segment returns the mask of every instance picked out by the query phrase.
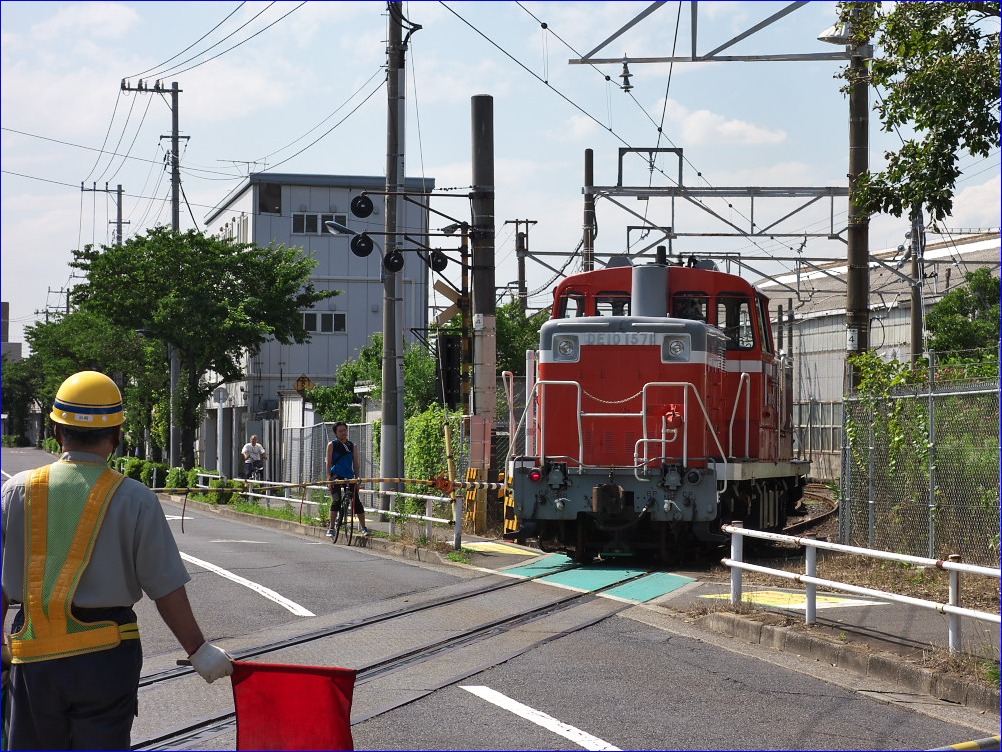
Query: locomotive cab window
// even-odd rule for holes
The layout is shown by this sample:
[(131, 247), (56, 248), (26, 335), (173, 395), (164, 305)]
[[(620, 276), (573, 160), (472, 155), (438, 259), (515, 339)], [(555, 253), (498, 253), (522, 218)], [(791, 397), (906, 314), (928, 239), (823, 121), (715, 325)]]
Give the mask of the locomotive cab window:
[(630, 316), (630, 298), (629, 293), (621, 291), (614, 292), (601, 292), (596, 297), (596, 314), (599, 316)]
[(704, 292), (693, 292), (687, 291), (675, 293), (672, 297), (672, 310), (674, 318), (678, 318), (708, 322), (709, 298)]
[(724, 332), (727, 338), (727, 350), (743, 349), (753, 349), (755, 345), (753, 323), (753, 314), (750, 300), (745, 295), (738, 293), (723, 293), (717, 296), (716, 309), (716, 326)]
[(586, 299), (584, 293), (574, 292), (568, 292), (563, 294), (559, 301), (558, 308), (558, 318), (572, 318), (581, 317), (586, 315), (585, 307)]
[(758, 295), (758, 304), (759, 308), (758, 312), (759, 338), (762, 344), (763, 351), (771, 353), (774, 352), (772, 343), (771, 334), (769, 330), (768, 323), (770, 320), (769, 316), (768, 301), (763, 295)]

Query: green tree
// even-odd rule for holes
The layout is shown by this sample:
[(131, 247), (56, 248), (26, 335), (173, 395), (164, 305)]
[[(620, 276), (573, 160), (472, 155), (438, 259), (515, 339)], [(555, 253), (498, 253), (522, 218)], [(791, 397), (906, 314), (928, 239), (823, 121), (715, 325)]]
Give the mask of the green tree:
[[(914, 206), (925, 205), (936, 222), (950, 215), (962, 152), (985, 158), (1000, 145), (1000, 2), (840, 2), (840, 20), (850, 23), (854, 46), (872, 40), (876, 48), (868, 82), (881, 93), (876, 107), (883, 130), (889, 132), (904, 128), (915, 130), (897, 151), (886, 153), (887, 165), (882, 172), (864, 174), (856, 187), (855, 202), (869, 213), (884, 212), (899, 217)], [(848, 67), (840, 75), (849, 78)]]
[[(377, 332), (372, 335), (370, 343), (360, 350), (357, 358), (349, 358), (336, 369), (332, 386), (316, 386), (306, 393), (306, 399), (314, 404), (314, 409), (325, 421), (342, 420), (361, 420), (358, 409), (350, 406), (358, 400), (353, 390), (360, 381), (372, 384), (372, 391), (369, 396), (373, 399), (381, 399), (382, 355), (382, 334)], [(419, 343), (409, 342), (404, 345), (404, 405), (405, 419), (423, 412), (432, 404), (437, 402), (435, 358)]]
[(539, 329), (549, 318), (549, 310), (545, 309), (528, 316), (522, 310), (518, 300), (512, 300), (496, 308), (497, 352), (497, 367), (499, 372), (510, 371), (520, 377), (525, 377), (525, 354), (527, 350), (534, 350), (539, 347)]
[(193, 230), (182, 233), (159, 227), (133, 237), (121, 246), (88, 247), (75, 253), (71, 266), (85, 272), (86, 281), (73, 289), (73, 300), (85, 309), (99, 313), (122, 328), (146, 331), (148, 336), (174, 348), (182, 369), (172, 409), (182, 433), (182, 464), (187, 468), (194, 465), (194, 441), (204, 402), (217, 386), (243, 378), (240, 362), (245, 353), (256, 354), (270, 337), (284, 344), (307, 342), (309, 336), (303, 326), (301, 311), (338, 292), (317, 290), (308, 280), (316, 262), (296, 249), (274, 244), (264, 247), (209, 237)]
[(7, 415), (5, 426), (8, 434), (27, 437), (29, 432), (29, 416), (35, 410), (44, 410), (46, 404), (42, 395), (44, 376), (42, 370), (42, 359), (34, 355), (20, 360), (9, 360), (5, 354), (2, 359), (2, 382), (3, 408)]
[[(144, 372), (164, 368), (164, 363), (147, 364), (143, 339), (133, 331), (115, 324), (97, 310), (76, 310), (60, 317), (26, 327), (25, 337), (32, 351), (32, 358), (39, 360), (39, 400), (42, 405), (50, 405), (62, 381), (75, 372), (83, 370), (96, 370), (107, 374), (121, 385), (142, 379)], [(126, 401), (127, 418), (134, 412)], [(145, 390), (151, 387), (147, 384), (143, 384)]]
[(989, 268), (982, 268), (964, 274), (966, 285), (948, 292), (927, 313), (926, 324), (929, 334), (929, 349), (939, 352), (966, 351), (996, 347), (1000, 339), (1000, 279), (991, 275)]

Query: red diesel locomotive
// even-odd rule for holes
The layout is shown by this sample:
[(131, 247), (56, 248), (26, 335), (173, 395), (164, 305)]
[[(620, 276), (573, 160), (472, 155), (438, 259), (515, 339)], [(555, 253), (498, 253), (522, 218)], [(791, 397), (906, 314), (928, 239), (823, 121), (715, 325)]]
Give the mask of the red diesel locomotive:
[(662, 255), (657, 264), (616, 265), (567, 277), (556, 287), (551, 319), (541, 327), (539, 349), (530, 355), (526, 408), (507, 463), (508, 485), (520, 529), (505, 536), (515, 540), (537, 539), (541, 549), (566, 552), (579, 562), (589, 562), (597, 555), (654, 554), (670, 562), (688, 545), (724, 541), (719, 526), (736, 519), (758, 529), (780, 530), (802, 494), (809, 462), (794, 457), (792, 427), (792, 361), (774, 347), (767, 298), (740, 277), (719, 271), (712, 262), (690, 259), (688, 266), (666, 264)]

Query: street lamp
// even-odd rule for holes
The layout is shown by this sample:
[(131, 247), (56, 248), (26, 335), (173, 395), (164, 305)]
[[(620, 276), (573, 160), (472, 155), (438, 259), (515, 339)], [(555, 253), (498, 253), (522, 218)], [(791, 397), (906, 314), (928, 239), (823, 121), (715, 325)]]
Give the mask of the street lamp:
[[(403, 478), (403, 470), (403, 355), (400, 349), (402, 342), (401, 321), (397, 314), (397, 272), (403, 268), (403, 256), (397, 249), (386, 255), (382, 247), (366, 233), (359, 233), (340, 223), (332, 220), (324, 223), (332, 233), (352, 236), (351, 249), (354, 254), (363, 257), (370, 254), (374, 245), (382, 256), (381, 279), (383, 286), (382, 358), (382, 385), (380, 459), (380, 477), (385, 478)], [(384, 492), (391, 490), (389, 483), (380, 483), (383, 493), (380, 503), (381, 509), (389, 509), (389, 499)]]

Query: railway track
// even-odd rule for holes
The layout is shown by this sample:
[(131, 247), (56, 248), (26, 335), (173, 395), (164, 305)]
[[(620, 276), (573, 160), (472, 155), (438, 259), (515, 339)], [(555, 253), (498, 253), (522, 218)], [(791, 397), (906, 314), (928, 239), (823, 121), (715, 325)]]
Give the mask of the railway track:
[[(372, 634), (419, 635), (410, 645), (405, 637), (399, 650), (378, 651), (359, 666), (352, 723), (360, 723), (510, 659), (537, 646), (588, 627), (631, 606), (627, 603), (599, 597), (604, 591), (648, 576), (653, 569), (588, 592), (570, 592), (546, 588), (530, 589), (533, 578), (512, 580), (440, 597), (281, 640), (271, 641), (234, 653), (235, 658), (244, 660), (266, 655), (283, 657), (278, 662), (310, 664), (321, 651), (333, 665), (351, 665), (328, 650), (324, 640), (337, 637), (344, 644), (343, 654), (353, 653), (352, 645), (386, 644)], [(132, 749), (147, 750), (219, 747), (220, 738), (235, 734), (234, 711), (222, 708), (181, 726), (158, 730), (134, 744)], [(177, 682), (201, 682), (188, 665), (142, 677), (141, 691), (178, 695)], [(419, 694), (387, 690), (388, 686), (407, 685), (405, 678), (410, 671), (420, 671), (423, 686)]]

